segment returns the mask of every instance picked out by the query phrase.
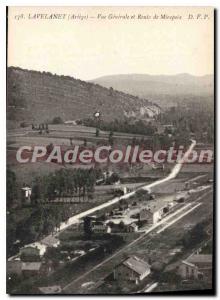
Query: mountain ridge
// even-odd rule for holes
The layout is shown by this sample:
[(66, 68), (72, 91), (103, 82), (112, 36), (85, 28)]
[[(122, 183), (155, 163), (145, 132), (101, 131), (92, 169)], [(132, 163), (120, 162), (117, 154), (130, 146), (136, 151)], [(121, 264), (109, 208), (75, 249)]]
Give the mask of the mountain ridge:
[(65, 120), (83, 119), (84, 118), (93, 117), (94, 112), (100, 111), (103, 119), (110, 120), (117, 118), (121, 119), (123, 117), (134, 116), (138, 117), (143, 113), (152, 118), (154, 114), (158, 114), (160, 110), (159, 106), (146, 99), (131, 95), (111, 88), (109, 89), (94, 83), (84, 81), (67, 76), (52, 74), (49, 72), (43, 72), (23, 69), (18, 67), (8, 67), (7, 72), (7, 119), (10, 120), (33, 122), (46, 122), (58, 116)]
[[(201, 76), (197, 76), (186, 73), (182, 73), (174, 75), (159, 75), (139, 74), (136, 73), (132, 74), (127, 74), (109, 75), (100, 77), (90, 81), (101, 85), (107, 87), (111, 86), (116, 89), (130, 94), (145, 98), (150, 98), (153, 102), (158, 104), (164, 106), (174, 105), (181, 101), (186, 97), (213, 97), (214, 91), (214, 75), (210, 74), (205, 75)], [(169, 97), (174, 98), (169, 100)]]

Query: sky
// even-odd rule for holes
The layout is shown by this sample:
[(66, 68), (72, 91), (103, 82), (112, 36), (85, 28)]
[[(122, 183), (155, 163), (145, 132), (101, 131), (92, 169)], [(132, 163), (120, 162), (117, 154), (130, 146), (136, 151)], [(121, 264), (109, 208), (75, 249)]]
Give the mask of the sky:
[[(84, 80), (94, 79), (105, 75), (138, 73), (156, 75), (160, 74), (169, 75), (184, 73), (200, 76), (214, 73), (214, 56), (213, 9), (206, 7), (180, 7), (176, 8), (162, 7), (9, 7), (8, 22), (8, 66), (16, 66), (31, 70), (46, 71), (61, 75), (69, 75)], [(44, 19), (48, 17), (52, 14), (65, 14), (65, 19)], [(117, 15), (127, 15), (130, 19), (108, 19), (110, 14)], [(161, 19), (161, 14), (177, 18), (176, 20), (166, 19)], [(85, 16), (85, 19), (68, 19), (68, 16)], [(138, 19), (138, 15), (145, 16), (150, 15), (150, 19)], [(44, 14), (43, 18), (36, 18), (36, 14)], [(106, 19), (100, 18), (100, 14)], [(190, 14), (193, 18), (189, 19)]]

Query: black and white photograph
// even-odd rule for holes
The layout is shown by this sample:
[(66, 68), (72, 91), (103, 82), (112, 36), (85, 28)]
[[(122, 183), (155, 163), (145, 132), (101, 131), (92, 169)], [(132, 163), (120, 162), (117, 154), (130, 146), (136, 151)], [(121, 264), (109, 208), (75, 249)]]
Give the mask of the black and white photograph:
[(6, 236), (7, 240), (6, 267), (6, 292), (10, 295), (161, 295), (215, 295), (215, 239), (215, 78), (215, 8), (206, 6), (40, 6), (7, 6), (6, 127)]

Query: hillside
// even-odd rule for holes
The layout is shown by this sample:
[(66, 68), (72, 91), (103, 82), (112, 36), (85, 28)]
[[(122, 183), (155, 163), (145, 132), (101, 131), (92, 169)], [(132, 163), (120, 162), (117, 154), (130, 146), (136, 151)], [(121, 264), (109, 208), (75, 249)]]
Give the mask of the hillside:
[(99, 84), (106, 87), (112, 87), (118, 90), (134, 95), (145, 98), (150, 98), (151, 100), (164, 107), (171, 105), (176, 104), (180, 102), (184, 99), (190, 101), (201, 101), (198, 99), (208, 98), (208, 99), (213, 97), (214, 89), (214, 80), (213, 75), (198, 76), (194, 76), (187, 74), (181, 74), (169, 76), (163, 75), (132, 74), (117, 75), (106, 76), (95, 79), (91, 81)]
[(13, 67), (9, 67), (7, 75), (7, 120), (14, 120), (18, 122), (24, 121), (29, 122), (43, 122), (52, 120), (56, 116), (61, 117), (64, 121), (92, 117), (95, 111), (100, 111), (104, 120), (112, 120), (116, 118), (120, 119), (124, 116), (133, 116), (140, 117), (144, 115), (151, 117), (158, 113), (161, 109), (148, 100), (143, 99), (100, 86), (96, 84), (78, 80), (68, 76), (60, 76), (45, 72), (31, 71)]

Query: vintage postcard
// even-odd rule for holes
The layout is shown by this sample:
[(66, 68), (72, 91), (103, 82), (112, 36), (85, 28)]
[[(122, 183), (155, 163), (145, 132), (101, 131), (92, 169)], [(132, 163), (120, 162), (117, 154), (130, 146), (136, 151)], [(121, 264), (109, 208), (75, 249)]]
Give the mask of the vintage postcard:
[(215, 238), (214, 163), (214, 9), (210, 7), (34, 7), (22, 7), (8, 7), (7, 14), (7, 293), (12, 295), (27, 294), (97, 295), (198, 294), (215, 294)]

